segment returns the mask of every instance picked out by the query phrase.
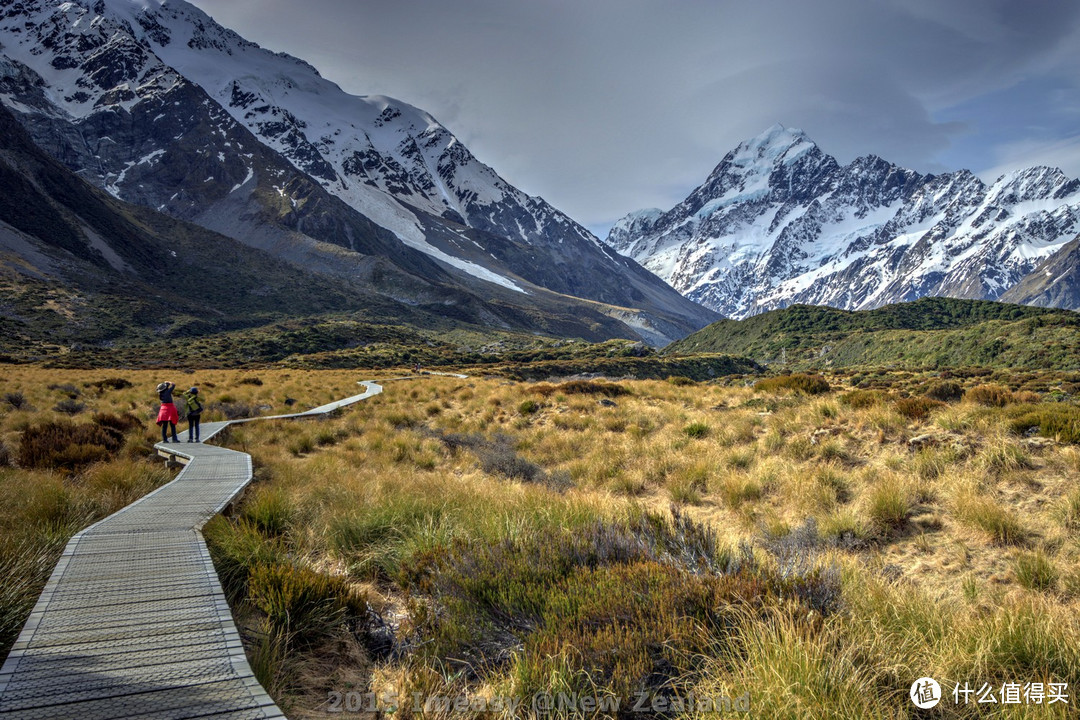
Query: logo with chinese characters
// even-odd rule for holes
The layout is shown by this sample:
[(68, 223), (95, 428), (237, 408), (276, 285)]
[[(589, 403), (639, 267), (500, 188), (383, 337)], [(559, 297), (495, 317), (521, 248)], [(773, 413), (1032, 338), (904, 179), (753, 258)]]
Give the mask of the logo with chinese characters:
[(1027, 682), (1023, 684), (1016, 682), (1005, 682), (999, 687), (983, 682), (978, 690), (966, 681), (961, 686), (958, 682), (952, 693), (955, 704), (1011, 704), (1038, 705), (1069, 704), (1068, 683), (1062, 682)]
[(910, 692), (910, 697), (914, 705), (921, 709), (929, 709), (938, 705), (942, 698), (941, 688), (938, 682), (932, 678), (928, 677), (921, 677), (912, 684)]

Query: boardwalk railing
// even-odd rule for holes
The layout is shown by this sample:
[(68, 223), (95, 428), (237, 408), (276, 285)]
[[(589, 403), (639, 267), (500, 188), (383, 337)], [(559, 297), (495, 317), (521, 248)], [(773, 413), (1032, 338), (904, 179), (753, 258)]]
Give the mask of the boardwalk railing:
[[(0, 719), (89, 720), (211, 718), (226, 720), (285, 717), (253, 676), (200, 530), (206, 522), (221, 510), (252, 480), (251, 458), (247, 454), (210, 445), (162, 443), (154, 447), (188, 463), (171, 482), (72, 537), (8, 657), (0, 669)], [(381, 385), (364, 381), (364, 393), (296, 414), (203, 424), (206, 440), (232, 424), (264, 419), (298, 418), (321, 415), (380, 393)]]

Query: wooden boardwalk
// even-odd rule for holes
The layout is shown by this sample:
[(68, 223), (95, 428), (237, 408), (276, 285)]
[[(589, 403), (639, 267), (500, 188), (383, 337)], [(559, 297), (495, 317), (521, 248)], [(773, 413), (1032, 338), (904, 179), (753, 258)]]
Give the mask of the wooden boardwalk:
[[(200, 529), (252, 480), (250, 455), (202, 443), (158, 444), (156, 448), (188, 464), (173, 481), (72, 537), (0, 672), (0, 719), (87, 720), (214, 718), (224, 720), (285, 717), (256, 680), (250, 668)], [(365, 393), (307, 411), (273, 418), (298, 418), (324, 414), (382, 392), (380, 385), (365, 381)], [(204, 441), (231, 424), (267, 418), (203, 424)]]

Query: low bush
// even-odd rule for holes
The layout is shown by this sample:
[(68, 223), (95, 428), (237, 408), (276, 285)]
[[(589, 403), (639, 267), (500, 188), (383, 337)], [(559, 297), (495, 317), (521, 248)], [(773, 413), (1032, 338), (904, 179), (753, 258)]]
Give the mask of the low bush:
[(16, 410), (28, 409), (28, 404), (23, 393), (18, 391), (4, 393), (2, 400), (12, 408)]
[(528, 399), (519, 404), (519, 413), (523, 415), (531, 415), (537, 413), (540, 409), (540, 404), (534, 400)]
[(599, 395), (607, 397), (617, 397), (630, 394), (629, 390), (623, 386), (616, 383), (585, 380), (574, 380), (555, 385), (547, 383), (539, 383), (531, 387), (532, 391), (546, 397), (559, 393), (568, 395), (572, 394)]
[(912, 509), (911, 499), (905, 489), (895, 483), (883, 483), (870, 490), (867, 505), (867, 512), (871, 523), (881, 532), (888, 533), (900, 528), (906, 524)]
[(507, 436), (499, 435), (489, 442), (474, 448), (480, 462), (481, 468), (487, 473), (513, 480), (519, 480), (525, 482), (534, 482), (541, 481), (544, 476), (544, 470), (538, 465), (518, 455), (515, 448), (513, 439)]
[(1001, 385), (995, 384), (979, 384), (967, 390), (964, 395), (963, 400), (990, 407), (1002, 407), (1016, 401), (1013, 393), (1007, 388)]
[(827, 380), (817, 375), (798, 374), (793, 374), (761, 379), (754, 384), (754, 390), (760, 392), (775, 392), (788, 391), (808, 395), (816, 395), (829, 392), (831, 388)]
[(256, 377), (247, 377), (238, 379), (236, 382), (240, 385), (262, 386), (263, 382), (260, 378)]
[(944, 402), (926, 397), (911, 397), (898, 399), (893, 405), (897, 413), (910, 420), (922, 420), (929, 416), (929, 414), (935, 410), (945, 406)]
[(0, 547), (0, 577), (5, 578), (0, 585), (0, 650), (11, 647), (31, 612), (42, 588), (45, 584), (62, 552), (64, 541), (57, 539), (50, 541), (42, 539), (34, 541), (27, 539), (16, 541), (6, 538), (0, 538), (4, 542)]
[(122, 433), (113, 428), (88, 423), (76, 424), (69, 421), (58, 421), (31, 426), (23, 432), (17, 455), (17, 463), (24, 468), (53, 468), (74, 471), (91, 463), (113, 456), (120, 450), (124, 441)]
[(71, 398), (65, 398), (56, 404), (53, 408), (54, 411), (69, 415), (75, 415), (80, 413), (86, 408), (85, 404)]
[(680, 387), (696, 384), (694, 380), (685, 376), (676, 375), (667, 378), (667, 382), (675, 386)]
[(294, 456), (298, 457), (312, 452), (316, 446), (314, 439), (309, 435), (305, 433), (292, 439), (287, 446), (288, 451)]
[(227, 420), (233, 420), (259, 416), (259, 409), (255, 406), (247, 403), (225, 399), (229, 396), (223, 396), (220, 402), (212, 403), (205, 409), (210, 412), (217, 412), (224, 416)]
[(924, 390), (923, 393), (926, 397), (943, 402), (953, 402), (958, 401), (964, 397), (964, 390), (961, 385), (953, 381), (942, 380), (930, 383)]
[(67, 383), (63, 384), (51, 384), (47, 386), (49, 390), (52, 390), (60, 392), (68, 396), (69, 398), (74, 399), (81, 395), (81, 390), (74, 385)]
[(522, 693), (550, 689), (553, 682), (566, 682), (566, 689), (629, 697), (640, 690), (672, 689), (693, 670), (694, 658), (703, 657), (721, 639), (734, 611), (778, 602), (792, 584), (757, 567), (750, 552), (732, 553), (719, 548), (714, 532), (674, 511), (671, 517), (648, 513), (620, 522), (597, 522), (573, 532), (557, 526), (497, 543), (455, 543), (422, 556), (418, 570), (405, 579), (409, 592), (432, 601), (413, 604), (413, 622), (430, 641), (419, 651), (444, 666), (457, 667), (479, 674), (505, 667)]
[(281, 536), (287, 531), (295, 512), (293, 505), (282, 490), (265, 486), (259, 488), (251, 499), (244, 504), (240, 514), (241, 519), (249, 523), (262, 534), (271, 537)]
[(863, 409), (880, 405), (889, 399), (890, 395), (884, 391), (878, 390), (854, 390), (840, 395), (839, 399), (840, 403), (853, 409)]
[(114, 429), (122, 433), (124, 433), (144, 426), (143, 422), (130, 413), (125, 413), (121, 415), (106, 413), (95, 413), (91, 418), (94, 423), (101, 426)]
[(112, 377), (89, 383), (89, 386), (95, 387), (100, 391), (104, 391), (105, 389), (118, 390), (129, 388), (134, 386), (131, 382), (124, 378), (118, 377)]
[(242, 519), (237, 521), (218, 515), (210, 520), (204, 527), (202, 531), (223, 589), (232, 604), (246, 597), (249, 576), (253, 567), (262, 564), (271, 564), (284, 561), (287, 555), (285, 548), (278, 538), (268, 538), (252, 523)]
[(1080, 443), (1080, 407), (1061, 403), (1024, 407), (1023, 413), (1009, 421), (1010, 430), (1017, 434), (1028, 434), (1034, 431), (1045, 437), (1052, 438), (1065, 443)]
[(1063, 525), (1067, 528), (1075, 530), (1080, 529), (1080, 487), (1076, 487), (1071, 490), (1062, 501), (1058, 509), (1058, 515)]

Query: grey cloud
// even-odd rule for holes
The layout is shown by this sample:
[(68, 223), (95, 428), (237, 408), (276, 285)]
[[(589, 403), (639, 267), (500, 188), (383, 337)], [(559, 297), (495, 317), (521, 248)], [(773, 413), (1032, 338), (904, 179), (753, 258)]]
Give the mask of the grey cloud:
[[(824, 150), (844, 161), (869, 152), (920, 170), (938, 170), (943, 155), (971, 167), (990, 167), (1001, 160), (989, 138), (979, 146), (979, 117), (963, 115), (957, 108), (1006, 113), (1009, 109), (978, 102), (1035, 75), (1080, 78), (1080, 43), (1077, 36), (1080, 4), (1070, 0), (761, 0), (755, 3), (705, 0), (539, 0), (527, 3), (498, 0), (304, 0), (193, 0), (197, 5), (250, 39), (305, 58), (350, 92), (388, 94), (426, 109), (450, 127), (483, 160), (528, 193), (539, 194), (587, 225), (602, 225), (642, 206), (670, 207), (698, 183), (733, 145), (777, 122), (806, 130)], [(1025, 139), (1019, 126), (1012, 137), (994, 137), (992, 142), (1019, 148)], [(1053, 95), (1032, 99), (1049, 116), (1059, 112)], [(964, 155), (956, 157), (956, 138), (963, 136)]]

